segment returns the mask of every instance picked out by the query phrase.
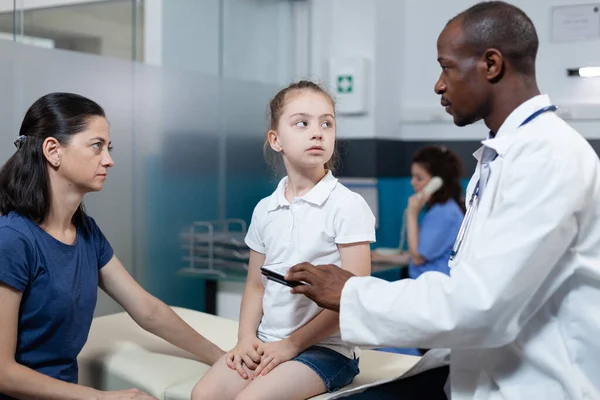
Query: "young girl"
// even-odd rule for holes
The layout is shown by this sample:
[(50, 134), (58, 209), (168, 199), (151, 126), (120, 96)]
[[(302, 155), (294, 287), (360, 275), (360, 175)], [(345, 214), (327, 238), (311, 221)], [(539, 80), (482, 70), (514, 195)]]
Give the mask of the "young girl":
[(281, 155), (287, 173), (273, 194), (259, 202), (254, 211), (246, 242), (251, 249), (248, 277), (243, 297), (237, 346), (211, 368), (194, 388), (192, 399), (305, 399), (326, 392), (332, 392), (350, 383), (358, 372), (358, 349), (340, 341), (338, 313), (322, 309), (303, 296), (291, 295), (289, 287), (266, 279), (259, 270), (262, 266), (284, 275), (288, 268), (303, 261), (315, 264), (335, 264), (358, 275), (370, 275), (370, 242), (375, 242), (375, 218), (363, 198), (347, 189), (332, 175), (331, 165), (335, 144), (335, 116), (333, 99), (314, 82), (300, 81), (280, 91), (270, 103), (271, 123), (264, 149)]

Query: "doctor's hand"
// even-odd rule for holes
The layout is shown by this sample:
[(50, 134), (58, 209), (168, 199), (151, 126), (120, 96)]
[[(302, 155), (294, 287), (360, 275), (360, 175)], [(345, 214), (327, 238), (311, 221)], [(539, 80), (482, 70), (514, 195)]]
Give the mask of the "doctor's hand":
[(409, 197), (408, 201), (407, 212), (410, 215), (417, 216), (430, 199), (432, 195), (425, 195), (422, 193), (417, 193)]
[(242, 364), (251, 370), (255, 370), (261, 361), (261, 357), (257, 350), (262, 343), (256, 336), (240, 339), (234, 348), (227, 353), (225, 361), (227, 366), (232, 369), (237, 371), (243, 379), (247, 379), (248, 375)]
[(289, 269), (285, 277), (286, 280), (295, 281), (302, 281), (308, 283), (308, 285), (298, 285), (290, 291), (294, 294), (302, 294), (315, 302), (320, 307), (334, 311), (339, 312), (342, 290), (346, 282), (355, 275), (350, 272), (338, 267), (334, 265), (320, 265), (316, 267), (309, 263), (301, 263)]
[(284, 362), (288, 361), (297, 356), (300, 352), (298, 348), (288, 339), (273, 342), (263, 343), (258, 347), (258, 352), (261, 356), (261, 362), (254, 372), (254, 378), (255, 378), (261, 375), (265, 375), (278, 365)]

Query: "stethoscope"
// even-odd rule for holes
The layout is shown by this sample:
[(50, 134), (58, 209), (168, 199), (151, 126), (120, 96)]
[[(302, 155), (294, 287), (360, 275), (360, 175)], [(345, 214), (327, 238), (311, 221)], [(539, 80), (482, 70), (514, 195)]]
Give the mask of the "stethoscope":
[[(476, 207), (473, 207), (477, 204), (479, 196), (480, 180), (478, 180), (470, 200), (467, 211), (462, 223), (454, 245), (450, 255), (450, 260), (453, 260), (457, 255), (463, 241), (468, 226), (474, 214)], [(538, 110), (533, 113), (522, 122), (519, 126), (519, 128), (527, 124), (542, 114), (549, 112), (555, 112), (558, 108), (554, 105), (549, 105)]]

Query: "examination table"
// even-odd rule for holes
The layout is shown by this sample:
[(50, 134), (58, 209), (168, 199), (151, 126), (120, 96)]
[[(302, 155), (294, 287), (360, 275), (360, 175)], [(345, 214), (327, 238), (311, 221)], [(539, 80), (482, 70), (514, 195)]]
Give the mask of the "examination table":
[[(102, 390), (118, 390), (130, 388), (138, 388), (162, 400), (179, 400), (190, 399), (192, 389), (201, 376), (208, 370), (208, 366), (192, 359), (190, 355), (142, 329), (125, 313), (94, 318), (88, 340), (79, 357), (79, 383)], [(360, 358), (360, 373), (350, 385), (333, 394), (323, 394), (312, 399), (329, 399), (338, 398), (348, 391), (359, 386), (393, 378), (403, 374), (417, 363), (420, 357), (363, 349)], [(173, 307), (174, 311), (196, 330), (225, 350), (229, 350), (236, 344), (238, 325), (236, 321), (184, 308)]]

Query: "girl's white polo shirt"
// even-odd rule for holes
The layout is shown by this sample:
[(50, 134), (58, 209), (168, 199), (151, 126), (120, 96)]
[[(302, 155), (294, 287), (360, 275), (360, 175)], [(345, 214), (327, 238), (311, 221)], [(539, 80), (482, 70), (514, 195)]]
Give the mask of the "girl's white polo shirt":
[[(341, 258), (337, 245), (362, 242), (375, 242), (375, 218), (366, 201), (358, 194), (351, 191), (339, 182), (329, 171), (326, 176), (312, 189), (302, 197), (296, 198), (290, 203), (285, 197), (287, 177), (283, 178), (273, 194), (261, 200), (255, 208), (245, 242), (252, 250), (266, 255), (265, 265), (270, 269), (283, 274), (292, 266), (304, 262), (308, 262), (314, 265), (327, 264), (341, 265)], [(264, 293), (263, 302), (263, 316), (257, 332), (259, 339), (267, 342), (281, 340), (286, 338), (313, 319), (322, 309), (303, 295), (292, 295), (288, 287), (268, 280), (263, 276)], [(338, 332), (317, 345), (338, 351), (350, 359), (357, 355), (358, 349), (343, 343)]]

